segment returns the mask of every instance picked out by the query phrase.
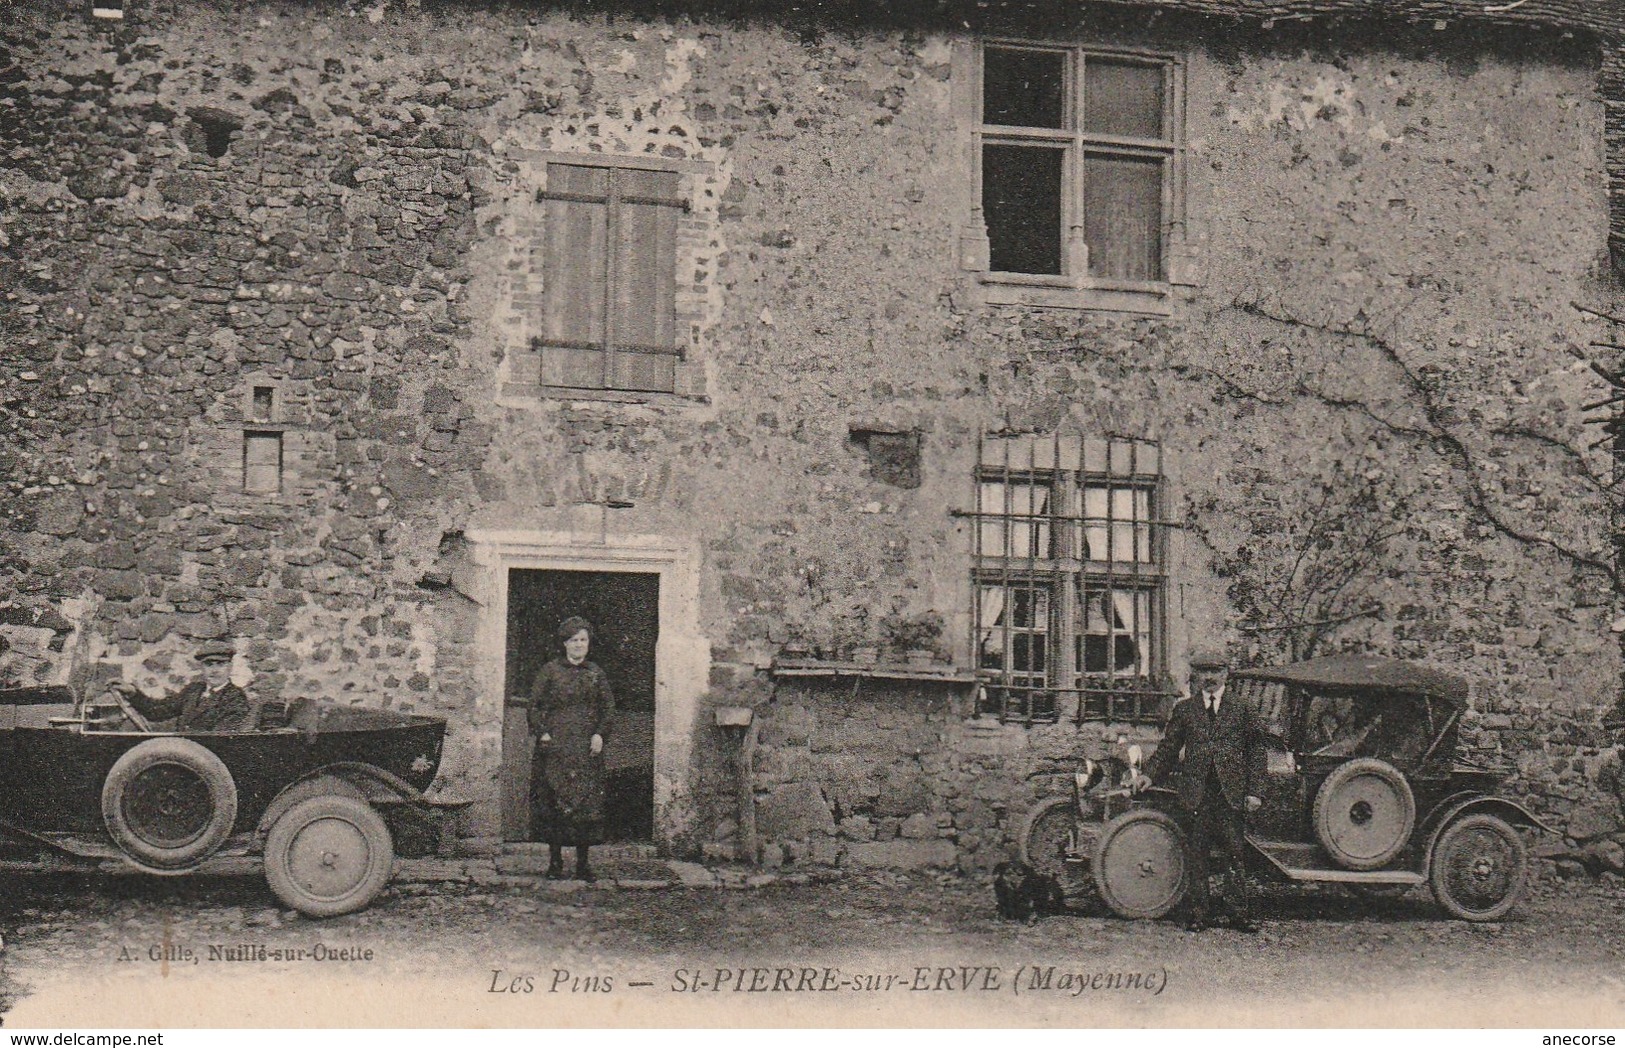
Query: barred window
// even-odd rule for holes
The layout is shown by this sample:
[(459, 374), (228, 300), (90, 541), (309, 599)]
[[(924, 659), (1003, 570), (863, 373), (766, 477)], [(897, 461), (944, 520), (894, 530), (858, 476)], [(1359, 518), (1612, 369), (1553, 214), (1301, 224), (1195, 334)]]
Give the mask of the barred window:
[(1021, 722), (1052, 721), (1062, 717), (1140, 721), (1156, 719), (1165, 690), (1165, 542), (1159, 512), (1162, 480), (1160, 446), (1143, 440), (999, 434), (983, 437), (979, 448), (973, 558), (973, 640), (980, 680), (978, 711)]

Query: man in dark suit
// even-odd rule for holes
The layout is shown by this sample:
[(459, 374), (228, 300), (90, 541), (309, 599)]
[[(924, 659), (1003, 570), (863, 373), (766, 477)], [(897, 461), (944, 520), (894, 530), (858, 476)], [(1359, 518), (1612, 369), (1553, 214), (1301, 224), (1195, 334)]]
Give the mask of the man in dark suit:
[(233, 651), (227, 643), (211, 643), (198, 651), (195, 657), (202, 667), (202, 677), (189, 683), (177, 692), (166, 696), (152, 696), (127, 683), (117, 683), (112, 686), (122, 693), (129, 705), (150, 722), (154, 728), (178, 731), (246, 731), (253, 727), (252, 705), (246, 693), (230, 680)]
[(1209, 884), (1209, 856), (1215, 845), (1223, 852), (1228, 885), (1227, 922), (1239, 931), (1256, 932), (1258, 927), (1251, 918), (1245, 870), (1244, 816), (1260, 804), (1254, 790), (1264, 775), (1263, 733), (1254, 711), (1240, 701), (1224, 696), (1228, 661), (1219, 653), (1201, 652), (1191, 656), (1191, 694), (1173, 707), (1162, 740), (1145, 766), (1145, 774), (1134, 784), (1138, 788), (1172, 779), (1185, 813), (1188, 867), (1192, 881), (1186, 929), (1195, 931), (1207, 928), (1213, 916)]

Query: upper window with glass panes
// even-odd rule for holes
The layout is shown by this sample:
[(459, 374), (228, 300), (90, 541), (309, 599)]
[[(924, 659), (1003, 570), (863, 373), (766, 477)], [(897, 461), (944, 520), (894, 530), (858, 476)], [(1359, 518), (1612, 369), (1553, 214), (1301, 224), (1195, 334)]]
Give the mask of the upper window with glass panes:
[(1063, 47), (989, 42), (982, 47), (979, 145), (980, 205), (987, 238), (987, 283), (1154, 295), (1166, 293), (1181, 207), (1178, 190), (1180, 64), (1169, 56)]

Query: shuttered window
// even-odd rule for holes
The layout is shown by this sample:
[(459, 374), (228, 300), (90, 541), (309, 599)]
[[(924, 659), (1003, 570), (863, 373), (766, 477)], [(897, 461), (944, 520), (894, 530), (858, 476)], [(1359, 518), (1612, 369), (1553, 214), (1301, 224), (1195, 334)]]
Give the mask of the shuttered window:
[(540, 335), (532, 342), (540, 357), (540, 381), (543, 386), (673, 392), (681, 353), (675, 318), (677, 225), (685, 207), (679, 172), (550, 162), (546, 189), (539, 195), (545, 206), (544, 288)]
[(1173, 105), (1176, 66), (1169, 60), (1146, 56), (1109, 54), (1074, 48), (987, 44), (983, 50), (980, 160), (983, 214), (987, 230), (990, 268), (994, 273), (1083, 278), (1104, 284), (1140, 285), (1168, 280), (1166, 260), (1177, 148)]

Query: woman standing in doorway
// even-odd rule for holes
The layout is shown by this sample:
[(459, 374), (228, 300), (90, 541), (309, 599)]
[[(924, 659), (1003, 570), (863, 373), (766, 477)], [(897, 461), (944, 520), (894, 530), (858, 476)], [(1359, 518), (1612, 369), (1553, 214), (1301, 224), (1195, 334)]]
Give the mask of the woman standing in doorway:
[(563, 877), (563, 845), (568, 842), (576, 846), (576, 877), (584, 881), (595, 880), (587, 858), (590, 844), (602, 823), (605, 795), (603, 748), (614, 715), (614, 699), (608, 679), (600, 667), (586, 658), (592, 640), (592, 626), (584, 619), (573, 615), (558, 626), (565, 656), (549, 661), (536, 676), (527, 720), (536, 741), (532, 769), (532, 838), (548, 840), (550, 848), (549, 878)]

